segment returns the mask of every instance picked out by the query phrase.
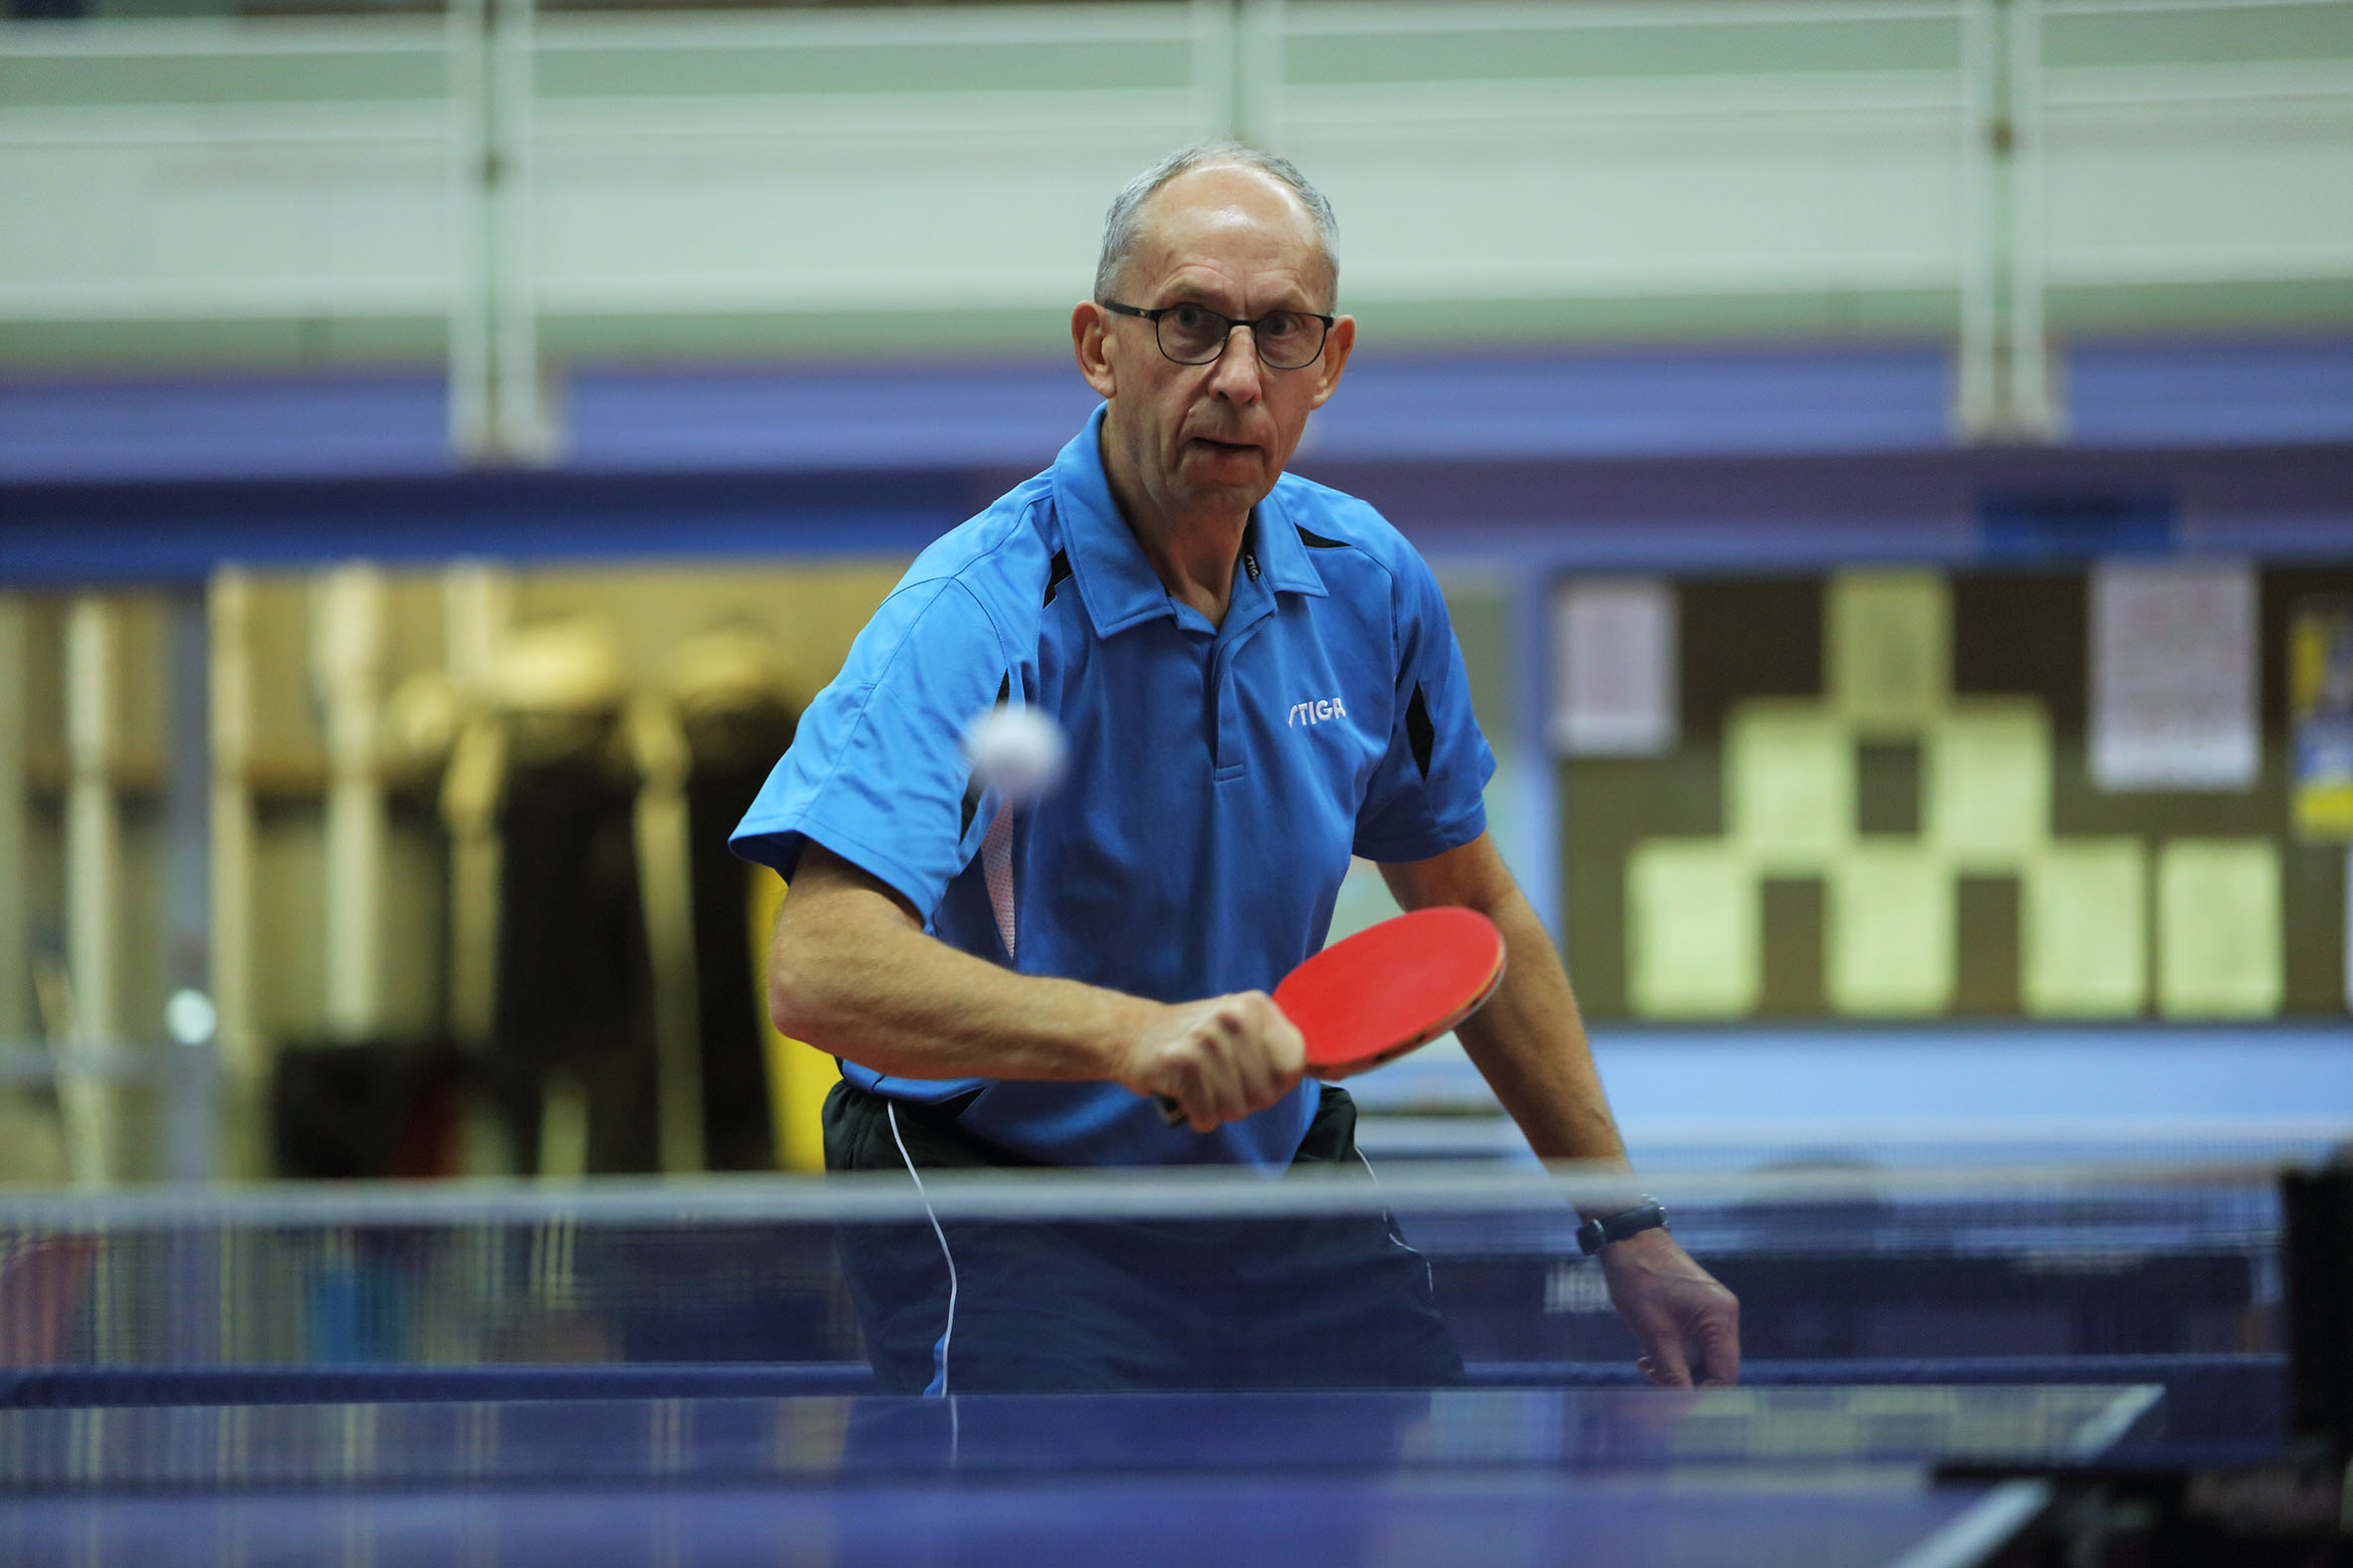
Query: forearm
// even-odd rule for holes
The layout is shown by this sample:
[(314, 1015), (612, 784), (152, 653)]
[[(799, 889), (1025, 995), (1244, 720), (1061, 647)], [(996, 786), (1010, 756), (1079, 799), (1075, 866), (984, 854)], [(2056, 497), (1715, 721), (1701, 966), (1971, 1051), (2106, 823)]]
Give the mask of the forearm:
[[(1468, 1052), (1540, 1158), (1593, 1161), (1626, 1170), (1625, 1151), (1602, 1091), (1567, 976), (1545, 931), (1491, 842), (1485, 836), (1425, 861), (1382, 866), (1388, 885), (1407, 909), (1450, 903), (1479, 910), (1495, 921), (1507, 940), (1507, 973), (1495, 997), (1457, 1031)], [(1685, 1387), (1695, 1380), (1731, 1384), (1739, 1372), (1738, 1303), (1694, 1262), (1664, 1229), (1652, 1229), (1604, 1246), (1599, 1254), (1614, 1305), (1646, 1350), (1638, 1364), (1654, 1384)], [(1627, 1207), (1634, 1199), (1630, 1180), (1623, 1193), (1589, 1192), (1579, 1211), (1593, 1218)]]
[(862, 885), (830, 857), (812, 850), (784, 906), (768, 956), (768, 997), (772, 1017), (781, 1031), (882, 1073), (924, 1078), (978, 1076), (1085, 1081), (1115, 1077), (1120, 1046), (1144, 1028), (1154, 1005), (1122, 994), (1067, 981), (1019, 975), (952, 948), (923, 933), (909, 913), (877, 885)]
[(1625, 1163), (1625, 1152), (1593, 1063), (1572, 990), (1547, 934), (1525, 896), (1513, 887), (1485, 911), (1504, 932), (1508, 955), (1506, 976), (1493, 1000), (1456, 1031), (1464, 1047), (1540, 1158)]
[(1456, 1032), (1464, 1047), (1540, 1158), (1625, 1164), (1624, 1150), (1594, 1066), (1569, 981), (1546, 931), (1490, 839), (1485, 836), (1427, 860), (1383, 865), (1384, 878), (1404, 908), (1456, 905), (1484, 912), (1503, 931), (1507, 952), (1506, 975), (1494, 998)]
[[(1564, 969), (1533, 911), (1517, 891), (1496, 916), (1505, 929), (1519, 986), (1509, 976), (1496, 999), (1460, 1032), (1469, 1049), (1541, 1158), (1601, 1161), (1626, 1170), (1623, 1144), (1607, 1107)], [(1599, 1259), (1613, 1304), (1644, 1350), (1636, 1365), (1653, 1384), (1674, 1387), (1738, 1382), (1740, 1361), (1738, 1303), (1664, 1229), (1650, 1229), (1600, 1247)], [(1590, 1220), (1618, 1212), (1638, 1201), (1630, 1180), (1625, 1189), (1588, 1191), (1576, 1208)]]

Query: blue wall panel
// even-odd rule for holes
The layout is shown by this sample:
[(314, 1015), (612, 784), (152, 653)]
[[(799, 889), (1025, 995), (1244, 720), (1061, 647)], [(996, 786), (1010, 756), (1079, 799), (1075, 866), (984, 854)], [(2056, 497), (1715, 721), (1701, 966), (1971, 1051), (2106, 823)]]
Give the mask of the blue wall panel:
[[(2078, 346), (2069, 356), (2070, 438), (2052, 446), (1957, 446), (1948, 432), (1949, 360), (1934, 348), (1771, 349), (1536, 356), (1363, 354), (1300, 448), (1298, 470), (1373, 499), (1433, 553), (1501, 559), (1539, 568), (1801, 569), (1868, 560), (2074, 560), (2124, 547), (2084, 519), (2131, 518), (2130, 547), (2310, 559), (2353, 555), (2353, 340)], [(910, 553), (1052, 458), (1093, 403), (1068, 361), (1050, 356), (1014, 362), (745, 370), (583, 367), (566, 382), (567, 452), (554, 468), (530, 472), (458, 469), (447, 454), (445, 387), (423, 374), (300, 379), (0, 382), (0, 580), (187, 579), (226, 560), (293, 563), (358, 557), (568, 559)]]

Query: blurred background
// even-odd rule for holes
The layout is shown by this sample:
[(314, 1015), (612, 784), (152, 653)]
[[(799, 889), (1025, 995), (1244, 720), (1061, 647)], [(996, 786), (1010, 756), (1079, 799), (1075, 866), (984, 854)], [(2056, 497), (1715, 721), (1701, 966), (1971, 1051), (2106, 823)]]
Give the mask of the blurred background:
[[(812, 1169), (828, 1060), (766, 1032), (753, 957), (783, 888), (726, 857), (722, 839), (870, 610), (920, 547), (1050, 460), (1089, 410), (1065, 336), (1111, 193), (1176, 144), (1230, 132), (1293, 157), (1333, 199), (1358, 353), (1294, 467), (1379, 505), (1439, 567), (1494, 748), (1493, 829), (1564, 949), (1636, 1156), (1764, 1163), (1975, 1148), (2318, 1150), (2353, 1128), (2353, 3), (2327, 0), (1712, 0), (1438, 6), (1235, 0), (1168, 3), (664, 6), (508, 0), (15, 0), (0, 27), (0, 1181), (91, 1186), (159, 1180)], [(1461, 1054), (1442, 1045), (1357, 1084), (1375, 1154), (1526, 1155)], [(1341, 929), (1386, 912), (1378, 879), (1359, 867)]]

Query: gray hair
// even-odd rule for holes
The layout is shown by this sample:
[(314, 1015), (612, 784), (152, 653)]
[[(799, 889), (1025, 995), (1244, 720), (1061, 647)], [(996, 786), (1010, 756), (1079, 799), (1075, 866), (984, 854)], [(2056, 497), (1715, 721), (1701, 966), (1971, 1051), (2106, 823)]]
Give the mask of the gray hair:
[(1287, 159), (1233, 139), (1213, 139), (1180, 148), (1133, 178), (1115, 197), (1106, 214), (1093, 292), (1097, 302), (1113, 299), (1124, 266), (1136, 243), (1144, 207), (1161, 188), (1182, 174), (1209, 166), (1237, 166), (1263, 173), (1291, 190), (1305, 208), (1313, 224), (1320, 253), (1328, 270), (1330, 295), (1325, 308), (1335, 303), (1337, 285), (1336, 222), (1329, 201)]

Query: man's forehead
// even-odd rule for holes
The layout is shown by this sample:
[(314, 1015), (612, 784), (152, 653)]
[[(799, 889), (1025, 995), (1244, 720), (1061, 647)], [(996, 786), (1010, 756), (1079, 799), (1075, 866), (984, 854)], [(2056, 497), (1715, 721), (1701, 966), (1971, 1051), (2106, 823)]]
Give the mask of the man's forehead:
[(1155, 193), (1142, 216), (1139, 256), (1157, 277), (1199, 266), (1246, 265), (1255, 271), (1294, 273), (1304, 282), (1324, 271), (1321, 248), (1312, 218), (1294, 192), (1263, 172), (1240, 165), (1214, 165), (1177, 176)]
[(1244, 213), (1263, 221), (1288, 222), (1311, 236), (1313, 223), (1297, 193), (1266, 171), (1238, 163), (1213, 163), (1186, 170), (1168, 180), (1147, 202), (1147, 216), (1192, 213), (1226, 214), (1238, 222)]

